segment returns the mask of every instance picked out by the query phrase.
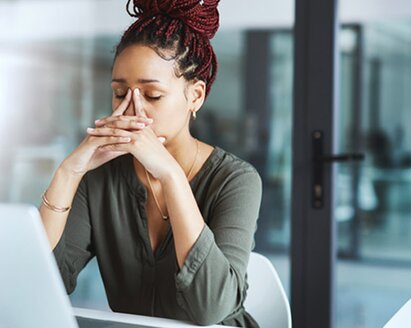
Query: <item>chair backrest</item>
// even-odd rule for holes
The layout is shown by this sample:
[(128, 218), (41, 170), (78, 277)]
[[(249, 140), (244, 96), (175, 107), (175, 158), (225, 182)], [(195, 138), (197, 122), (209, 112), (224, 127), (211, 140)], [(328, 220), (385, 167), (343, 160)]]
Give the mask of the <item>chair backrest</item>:
[(272, 263), (264, 256), (258, 253), (252, 252), (250, 258), (247, 270), (249, 288), (248, 289), (247, 297), (244, 303), (245, 308), (255, 319), (259, 324), (261, 328), (292, 328), (290, 305), (279, 277)]

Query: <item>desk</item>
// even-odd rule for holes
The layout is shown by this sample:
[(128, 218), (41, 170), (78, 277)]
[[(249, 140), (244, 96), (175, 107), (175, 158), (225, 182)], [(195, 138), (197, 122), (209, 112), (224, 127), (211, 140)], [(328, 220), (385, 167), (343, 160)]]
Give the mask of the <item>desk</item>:
[(401, 307), (394, 315), (384, 327), (385, 328), (408, 328), (410, 327), (411, 319), (411, 299)]
[[(148, 327), (159, 328), (196, 328), (200, 326), (176, 320), (169, 319), (127, 314), (94, 310), (89, 309), (77, 308), (73, 308), (73, 314), (77, 317), (87, 318), (94, 319), (112, 321), (128, 324), (136, 324)], [(213, 328), (217, 328), (222, 327), (226, 328), (229, 326), (213, 325), (207, 327)]]

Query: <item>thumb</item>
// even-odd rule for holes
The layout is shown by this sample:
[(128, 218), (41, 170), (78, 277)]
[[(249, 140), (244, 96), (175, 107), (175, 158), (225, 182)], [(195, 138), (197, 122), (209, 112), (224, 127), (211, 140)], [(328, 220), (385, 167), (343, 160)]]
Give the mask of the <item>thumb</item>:
[(139, 116), (146, 117), (144, 110), (144, 108), (140, 95), (140, 90), (137, 88), (135, 88), (133, 94), (134, 108), (135, 112), (135, 116)]

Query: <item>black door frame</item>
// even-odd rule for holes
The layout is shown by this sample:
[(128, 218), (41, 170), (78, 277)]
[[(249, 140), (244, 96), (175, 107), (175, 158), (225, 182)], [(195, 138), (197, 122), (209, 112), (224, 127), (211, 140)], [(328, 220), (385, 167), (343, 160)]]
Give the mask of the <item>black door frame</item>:
[[(322, 173), (323, 186), (315, 188), (313, 176), (313, 138), (316, 130), (323, 134), (323, 154), (334, 154), (335, 148), (334, 122), (338, 104), (338, 91), (337, 74), (338, 70), (337, 33), (337, 0), (296, 0), (295, 5), (294, 46), (294, 81), (293, 140), (292, 211), (291, 254), (291, 299), (293, 318), (293, 328), (323, 328), (334, 327), (334, 274), (336, 259), (336, 225), (333, 219), (334, 200), (333, 195), (333, 184), (335, 171), (333, 165), (325, 164)], [(315, 191), (323, 196), (323, 203), (316, 208), (312, 198)]]

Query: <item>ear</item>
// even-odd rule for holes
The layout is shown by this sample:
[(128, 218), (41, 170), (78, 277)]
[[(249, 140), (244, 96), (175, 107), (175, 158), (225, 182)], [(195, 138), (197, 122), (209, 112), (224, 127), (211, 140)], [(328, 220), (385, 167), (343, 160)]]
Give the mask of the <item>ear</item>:
[(189, 95), (188, 99), (189, 103), (189, 109), (196, 112), (200, 109), (203, 104), (205, 99), (206, 89), (206, 85), (204, 81), (200, 80), (193, 82), (189, 87)]

